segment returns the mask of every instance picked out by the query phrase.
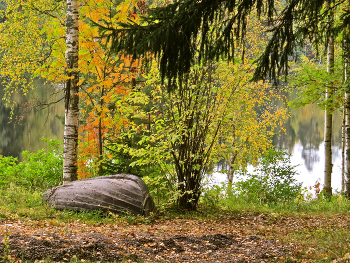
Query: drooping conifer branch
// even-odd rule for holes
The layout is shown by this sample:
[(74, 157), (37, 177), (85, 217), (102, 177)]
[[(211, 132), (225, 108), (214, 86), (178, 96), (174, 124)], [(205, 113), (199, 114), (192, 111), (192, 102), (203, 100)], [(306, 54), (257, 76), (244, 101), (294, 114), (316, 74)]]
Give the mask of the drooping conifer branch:
[[(174, 85), (176, 79), (182, 80), (184, 74), (188, 73), (191, 66), (195, 63), (217, 60), (222, 57), (229, 60), (234, 60), (235, 43), (242, 41), (245, 36), (248, 16), (254, 9), (259, 17), (263, 14), (266, 19), (271, 22), (275, 14), (275, 0), (204, 0), (200, 1), (188, 0), (181, 0), (167, 6), (151, 9), (149, 15), (141, 18), (141, 23), (137, 24), (131, 20), (127, 23), (115, 25), (100, 26), (104, 35), (112, 42), (112, 48), (114, 52), (122, 52), (132, 55), (136, 58), (142, 57), (147, 61), (147, 55), (154, 54), (159, 58), (159, 63), (162, 80), (167, 79)], [(264, 53), (257, 62), (258, 66), (253, 79), (275, 79), (279, 74), (288, 74), (288, 62), (292, 57), (297, 46), (301, 45), (303, 40), (307, 39), (318, 47), (321, 40), (329, 38), (330, 33), (325, 22), (330, 9), (325, 6), (331, 0), (290, 0), (276, 22), (268, 23), (272, 36)], [(343, 14), (343, 21), (334, 30), (341, 31), (349, 20), (349, 14)], [(335, 8), (347, 0), (338, 0), (331, 8)], [(327, 46), (327, 43), (322, 43), (322, 46)]]
[(115, 52), (123, 52), (132, 55), (135, 59), (141, 57), (147, 59), (148, 54), (155, 54), (159, 59), (159, 63), (162, 80), (168, 79), (170, 85), (175, 83), (176, 79), (182, 80), (184, 74), (188, 73), (194, 62), (199, 63), (218, 59), (223, 56), (230, 60), (234, 59), (235, 41), (242, 40), (245, 35), (248, 15), (255, 8), (259, 16), (263, 13), (271, 18), (274, 14), (274, 0), (204, 0), (200, 1), (186, 0), (182, 0), (163, 7), (151, 9), (148, 17), (142, 17), (140, 24), (136, 24), (131, 20), (127, 23), (116, 25), (101, 26), (103, 34), (112, 44), (112, 50)]
[(297, 47), (302, 45), (305, 39), (314, 44), (318, 56), (320, 43), (326, 52), (329, 36), (337, 32), (341, 32), (348, 22), (349, 14), (345, 13), (343, 15), (342, 23), (339, 23), (338, 27), (330, 29), (327, 22), (327, 18), (330, 12), (339, 5), (346, 1), (342, 0), (332, 5), (325, 5), (332, 0), (293, 0), (288, 5), (281, 13), (274, 26), (269, 31), (272, 35), (266, 48), (263, 54), (257, 61), (258, 65), (252, 80), (264, 79), (268, 78), (276, 81), (278, 76), (288, 74), (288, 62), (292, 59)]

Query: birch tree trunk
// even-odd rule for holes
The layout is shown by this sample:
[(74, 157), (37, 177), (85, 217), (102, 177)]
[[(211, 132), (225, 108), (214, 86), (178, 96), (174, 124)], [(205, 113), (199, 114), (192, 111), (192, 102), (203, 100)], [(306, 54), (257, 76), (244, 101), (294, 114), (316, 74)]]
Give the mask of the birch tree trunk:
[[(333, 100), (333, 95), (334, 91), (332, 87), (326, 89), (326, 99), (325, 122), (325, 154), (324, 187), (324, 191), (327, 196), (332, 196), (332, 188), (331, 184), (332, 174), (332, 147), (331, 149), (332, 143), (332, 128), (333, 106), (332, 108)], [(334, 41), (333, 36), (330, 36), (328, 45), (327, 64), (327, 71), (330, 75), (334, 73)]]
[(231, 185), (232, 184), (234, 173), (234, 167), (236, 152), (235, 145), (236, 147), (235, 130), (235, 125), (233, 125), (232, 128), (233, 135), (232, 136), (232, 147), (231, 145), (232, 152), (230, 154), (229, 166), (228, 175), (228, 181)]
[(345, 111), (343, 108), (342, 125), (342, 161), (341, 168), (342, 177), (341, 192), (345, 192)]
[(345, 171), (346, 179), (345, 188), (346, 194), (349, 199), (350, 195), (350, 158), (350, 85), (350, 81), (349, 76), (350, 72), (349, 63), (350, 55), (349, 51), (350, 45), (350, 26), (348, 25), (344, 30), (344, 43), (343, 47), (344, 59), (344, 79), (346, 87), (345, 98), (344, 108), (345, 114), (345, 152), (346, 158)]
[(66, 73), (68, 77), (65, 87), (65, 118), (64, 141), (64, 151), (63, 174), (63, 184), (76, 180), (77, 180), (77, 156), (78, 134), (79, 108), (79, 99), (78, 94), (79, 90), (78, 83), (79, 79), (78, 64), (79, 40), (79, 7), (78, 0), (67, 0), (66, 29), (66, 51), (65, 55), (67, 64)]

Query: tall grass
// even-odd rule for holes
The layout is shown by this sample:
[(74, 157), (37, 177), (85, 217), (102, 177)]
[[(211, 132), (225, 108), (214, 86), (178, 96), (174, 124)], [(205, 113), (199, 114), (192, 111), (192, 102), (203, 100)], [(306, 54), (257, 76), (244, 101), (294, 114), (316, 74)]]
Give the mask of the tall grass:
[[(246, 211), (256, 212), (293, 213), (344, 214), (350, 212), (350, 201), (339, 193), (330, 198), (324, 198), (321, 192), (317, 198), (306, 197), (305, 190), (292, 178), (295, 173), (295, 166), (290, 165), (289, 156), (282, 151), (271, 151), (261, 160), (261, 165), (251, 174), (245, 173), (245, 179), (231, 186), (223, 185), (203, 189), (198, 209), (205, 211), (206, 216), (215, 215), (219, 213)], [(38, 219), (56, 216), (67, 220), (68, 212), (62, 217), (62, 213), (47, 207), (42, 201), (42, 195), (47, 189), (60, 184), (62, 179), (63, 156), (61, 146), (62, 142), (55, 140), (45, 140), (48, 144), (47, 148), (34, 153), (24, 152), (24, 160), (20, 163), (16, 158), (0, 156), (0, 217), (28, 217)], [(162, 205), (162, 198), (158, 196), (161, 192), (179, 194), (174, 191), (176, 187), (165, 184), (158, 180), (146, 180), (152, 193), (157, 193), (157, 200), (160, 204), (162, 214), (170, 214), (177, 210), (168, 209), (176, 207), (176, 198), (168, 198), (163, 201), (166, 205)], [(82, 217), (88, 218), (88, 215), (83, 213)], [(96, 213), (90, 217), (96, 219)], [(170, 204), (169, 200), (175, 203)]]
[[(92, 213), (85, 212), (79, 213), (71, 211), (57, 211), (42, 203), (42, 195), (46, 189), (60, 184), (62, 175), (62, 152), (59, 141), (48, 141), (48, 148), (34, 153), (25, 152), (23, 162), (18, 162), (16, 158), (0, 156), (0, 221), (5, 220), (28, 219), (43, 221), (49, 220), (55, 224), (61, 225), (67, 222), (78, 221), (90, 224), (100, 223), (127, 224), (150, 224), (154, 218), (172, 219), (179, 216), (194, 218), (200, 220), (211, 218), (216, 220), (220, 218), (240, 214), (249, 214), (262, 213), (272, 218), (287, 218), (292, 221), (301, 219), (306, 226), (310, 217), (319, 217), (320, 224), (316, 227), (299, 229), (288, 234), (279, 233), (279, 230), (274, 230), (268, 234), (270, 238), (275, 238), (286, 244), (294, 243), (303, 248), (299, 259), (284, 262), (298, 262), (302, 258), (311, 258), (318, 262), (329, 262), (335, 259), (339, 262), (348, 262), (346, 258), (350, 250), (348, 239), (349, 228), (346, 224), (346, 219), (343, 223), (341, 218), (346, 218), (350, 210), (350, 201), (339, 192), (330, 198), (325, 198), (317, 188), (318, 197), (313, 198), (306, 194), (306, 190), (296, 183), (293, 177), (294, 169), (285, 158), (289, 158), (274, 153), (266, 157), (269, 162), (262, 162), (262, 166), (250, 174), (245, 174), (245, 179), (231, 186), (223, 185), (204, 188), (197, 211), (193, 212), (179, 211), (176, 207), (176, 186), (169, 184), (168, 178), (148, 178), (147, 182), (151, 192), (155, 194), (160, 203), (160, 213), (152, 218), (135, 217), (128, 214), (117, 216), (107, 213), (96, 212)], [(335, 227), (327, 224), (327, 220), (322, 220), (325, 216), (336, 220), (344, 227)], [(275, 221), (270, 221), (265, 227), (271, 228)], [(162, 193), (168, 193), (167, 198), (162, 198)], [(311, 251), (319, 251), (313, 255), (307, 253)], [(259, 230), (263, 235), (264, 226)], [(253, 229), (254, 223), (250, 226), (244, 226)]]

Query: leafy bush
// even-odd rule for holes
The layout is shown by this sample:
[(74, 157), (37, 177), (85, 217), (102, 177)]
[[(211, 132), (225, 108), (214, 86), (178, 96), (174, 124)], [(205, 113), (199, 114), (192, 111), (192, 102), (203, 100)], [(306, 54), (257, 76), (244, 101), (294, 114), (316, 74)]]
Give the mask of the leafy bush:
[(28, 188), (46, 189), (60, 184), (62, 180), (63, 162), (63, 151), (61, 147), (62, 141), (45, 139), (42, 139), (47, 142), (49, 148), (40, 150), (35, 153), (30, 153), (27, 151), (23, 151), (23, 161), (19, 163), (17, 158), (0, 156), (0, 186), (4, 184), (13, 183), (17, 185), (21, 185)]
[(17, 158), (10, 156), (7, 157), (0, 155), (0, 186), (3, 185), (5, 185), (9, 183), (9, 177), (17, 173), (16, 172)]
[(216, 209), (217, 208), (219, 204), (223, 203), (225, 205), (228, 196), (226, 194), (227, 190), (227, 186), (223, 182), (221, 186), (218, 185), (203, 187), (202, 192), (201, 199), (201, 203), (205, 205), (207, 207), (212, 209)]
[[(150, 193), (153, 197), (158, 209), (161, 211), (174, 205), (177, 201), (180, 194), (177, 183), (176, 176), (172, 173), (165, 175), (163, 172), (158, 174), (150, 174), (150, 176), (146, 176), (142, 177), (149, 189)], [(171, 168), (169, 164), (169, 171)]]
[(247, 199), (247, 201), (263, 203), (271, 203), (284, 202), (293, 200), (298, 196), (302, 189), (301, 183), (298, 183), (294, 177), (298, 172), (296, 170), (297, 165), (291, 165), (290, 156), (289, 154), (282, 150), (274, 151), (276, 150), (269, 150), (262, 158), (259, 166), (255, 168), (253, 173), (242, 172), (242, 177), (248, 179), (237, 182), (233, 184), (233, 190), (236, 195)]

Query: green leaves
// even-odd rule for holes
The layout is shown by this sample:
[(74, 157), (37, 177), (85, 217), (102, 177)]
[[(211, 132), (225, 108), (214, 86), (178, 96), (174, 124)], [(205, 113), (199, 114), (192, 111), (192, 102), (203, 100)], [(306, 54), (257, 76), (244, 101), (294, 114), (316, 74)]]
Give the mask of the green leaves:
[(48, 143), (48, 148), (40, 150), (35, 153), (30, 153), (27, 151), (22, 152), (24, 161), (18, 162), (16, 158), (0, 156), (0, 180), (3, 180), (15, 183), (17, 185), (22, 185), (30, 189), (46, 189), (60, 184), (62, 180), (63, 158), (62, 141), (42, 139)]
[[(342, 79), (342, 62), (338, 60), (333, 74), (329, 74), (327, 71), (327, 66), (323, 63), (318, 62), (314, 60), (310, 60), (304, 57), (302, 63), (294, 63), (292, 73), (289, 79), (289, 85), (293, 87), (293, 89), (296, 93), (296, 99), (288, 103), (295, 108), (312, 103), (316, 103), (323, 109), (327, 108), (330, 113), (342, 106), (344, 101), (344, 88)], [(333, 96), (327, 101), (325, 97), (327, 89), (333, 89)]]
[(299, 194), (302, 188), (300, 183), (298, 183), (294, 177), (297, 173), (295, 164), (291, 166), (290, 155), (283, 151), (278, 151), (268, 150), (261, 160), (260, 165), (255, 169), (253, 173), (242, 173), (243, 176), (240, 181), (233, 184), (235, 193), (236, 195), (246, 199), (251, 202), (256, 202), (261, 204), (282, 202), (289, 201), (293, 201)]

